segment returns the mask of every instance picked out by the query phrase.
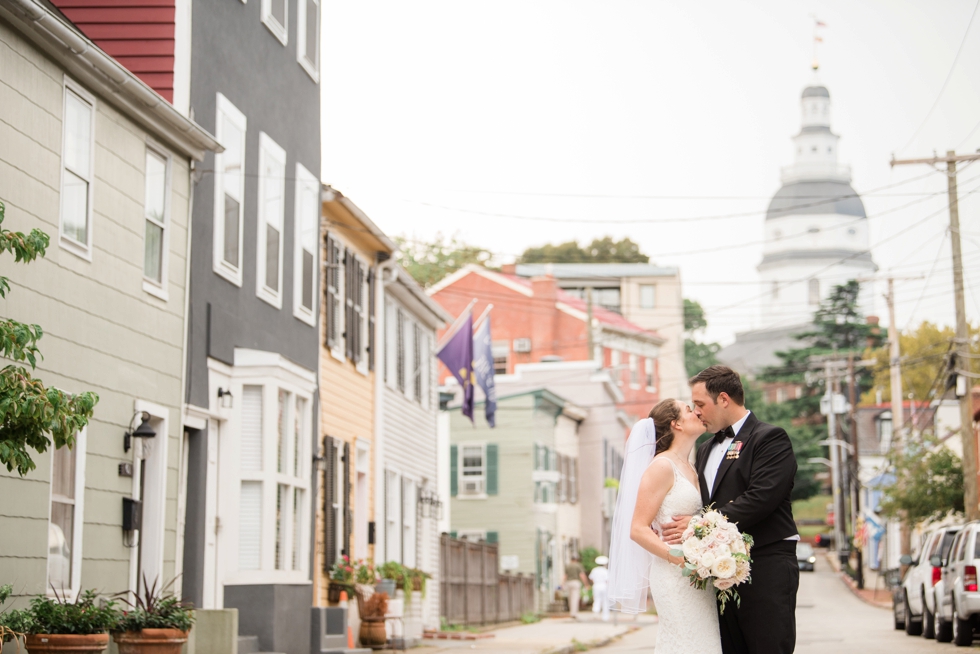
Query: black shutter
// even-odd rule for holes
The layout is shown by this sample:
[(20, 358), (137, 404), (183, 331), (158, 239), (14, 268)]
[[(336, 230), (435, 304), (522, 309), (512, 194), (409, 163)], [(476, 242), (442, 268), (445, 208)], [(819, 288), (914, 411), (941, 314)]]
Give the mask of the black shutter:
[(350, 481), (350, 443), (345, 442), (343, 448), (343, 537), (343, 554), (351, 556), (351, 535), (352, 519), (351, 504)]
[(328, 234), (324, 236), (326, 256), (324, 291), (325, 309), (325, 343), (328, 348), (335, 347), (337, 340), (337, 321), (336, 312), (337, 284), (339, 272), (337, 265), (337, 249), (335, 241)]
[(376, 299), (376, 281), (373, 267), (368, 269), (368, 305), (367, 309), (368, 321), (368, 370), (372, 372), (375, 368), (375, 349), (376, 339), (375, 335), (376, 315), (375, 311)]
[(353, 303), (352, 282), (355, 276), (352, 270), (352, 265), (355, 261), (352, 253), (349, 249), (345, 249), (344, 256), (344, 275), (345, 279), (344, 298), (344, 329), (343, 336), (345, 340), (345, 356), (349, 359), (353, 359)]
[(336, 561), (338, 557), (336, 545), (337, 541), (337, 518), (334, 505), (336, 501), (337, 481), (337, 471), (336, 448), (332, 438), (328, 437), (325, 439), (324, 502), (324, 570), (329, 573), (330, 569)]
[(360, 363), (361, 357), (363, 350), (363, 327), (365, 311), (364, 302), (364, 295), (365, 273), (364, 266), (355, 258), (353, 268), (355, 272), (353, 283), (353, 312), (352, 314), (354, 321), (352, 329), (354, 335), (352, 349), (352, 359), (355, 364)]

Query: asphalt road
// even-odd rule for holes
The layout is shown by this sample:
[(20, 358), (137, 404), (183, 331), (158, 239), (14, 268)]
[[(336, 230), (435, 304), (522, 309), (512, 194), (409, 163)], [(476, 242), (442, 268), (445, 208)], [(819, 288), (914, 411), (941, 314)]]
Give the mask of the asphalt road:
[[(977, 650), (980, 646), (979, 638), (972, 649), (955, 647), (951, 644), (942, 644), (918, 636), (914, 638), (894, 629), (891, 611), (872, 606), (857, 598), (831, 570), (823, 559), (819, 557), (816, 572), (802, 573), (797, 612), (797, 654), (928, 654), (942, 652), (946, 654)], [(656, 625), (651, 625), (625, 636), (604, 648), (596, 650), (596, 654), (651, 654), (656, 636)]]

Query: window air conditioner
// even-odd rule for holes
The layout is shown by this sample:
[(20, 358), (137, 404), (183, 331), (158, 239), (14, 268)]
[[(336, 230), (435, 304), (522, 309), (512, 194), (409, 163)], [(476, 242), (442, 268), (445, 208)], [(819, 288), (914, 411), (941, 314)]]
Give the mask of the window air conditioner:
[(483, 480), (467, 480), (463, 482), (463, 490), (464, 494), (469, 494), (474, 495), (483, 493)]
[(527, 353), (531, 351), (531, 338), (520, 338), (514, 340), (513, 345), (514, 352), (521, 353)]

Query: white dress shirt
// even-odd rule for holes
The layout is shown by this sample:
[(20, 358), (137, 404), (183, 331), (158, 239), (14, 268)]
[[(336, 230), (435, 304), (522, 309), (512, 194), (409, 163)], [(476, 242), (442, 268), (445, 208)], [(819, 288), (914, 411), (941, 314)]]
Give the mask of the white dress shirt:
[[(733, 436), (725, 439), (720, 443), (714, 445), (707, 459), (704, 471), (709, 494), (712, 494), (714, 483), (719, 469), (724, 456), (734, 439)], [(737, 435), (751, 412), (747, 411), (743, 417), (731, 426), (734, 435)]]

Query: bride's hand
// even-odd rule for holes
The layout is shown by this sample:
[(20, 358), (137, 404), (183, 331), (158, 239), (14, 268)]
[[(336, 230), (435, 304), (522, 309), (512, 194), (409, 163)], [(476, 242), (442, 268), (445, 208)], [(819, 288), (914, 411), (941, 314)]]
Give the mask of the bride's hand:
[(662, 537), (665, 542), (670, 545), (680, 544), (682, 539), (682, 535), (687, 528), (692, 516), (673, 516), (674, 521), (663, 524), (663, 533)]
[(674, 556), (668, 553), (667, 559), (668, 563), (679, 566), (683, 566), (685, 561), (685, 560), (682, 556), (678, 557), (679, 556)]

